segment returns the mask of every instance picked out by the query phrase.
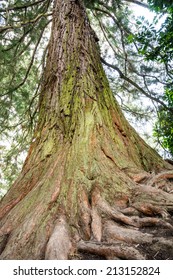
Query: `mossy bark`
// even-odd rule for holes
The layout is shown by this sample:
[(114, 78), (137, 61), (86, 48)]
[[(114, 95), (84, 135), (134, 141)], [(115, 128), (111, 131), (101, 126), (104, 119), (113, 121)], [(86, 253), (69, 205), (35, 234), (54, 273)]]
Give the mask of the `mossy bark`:
[[(80, 251), (87, 251), (109, 258), (145, 258), (142, 254), (125, 244), (125, 241), (135, 243), (129, 236), (132, 230), (122, 230), (122, 223), (132, 227), (139, 228), (147, 224), (163, 226), (172, 230), (170, 223), (156, 217), (139, 219), (140, 215), (162, 216), (173, 210), (173, 195), (165, 192), (161, 189), (154, 189), (149, 185), (145, 187), (138, 182), (149, 182), (152, 172), (158, 173), (166, 169), (171, 169), (170, 165), (162, 160), (160, 156), (143, 141), (125, 119), (111, 91), (100, 60), (99, 47), (86, 15), (85, 9), (82, 1), (64, 1), (56, 0), (54, 4), (54, 12), (52, 30), (42, 88), (40, 95), (40, 108), (38, 125), (20, 176), (0, 203), (0, 238), (1, 259), (60, 259), (75, 258), (76, 253), (80, 256)], [(137, 240), (148, 242), (152, 241), (152, 236), (146, 236), (144, 240), (141, 232)], [(123, 240), (124, 248), (122, 252), (118, 246), (118, 240)], [(121, 224), (119, 227), (120, 235), (116, 235), (118, 224), (112, 224), (112, 219)], [(116, 245), (110, 249), (108, 242), (116, 239)], [(102, 242), (107, 242), (104, 248), (99, 249)], [(95, 241), (94, 245), (89, 240)], [(87, 246), (84, 242), (88, 241)]]

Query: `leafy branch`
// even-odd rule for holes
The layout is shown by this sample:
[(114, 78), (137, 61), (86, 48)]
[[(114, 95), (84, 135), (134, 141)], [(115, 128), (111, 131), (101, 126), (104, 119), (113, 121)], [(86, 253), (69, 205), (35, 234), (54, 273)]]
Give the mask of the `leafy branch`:
[(12, 89), (9, 90), (9, 91), (2, 95), (0, 96), (9, 95), (13, 90), (13, 92), (20, 88), (22, 86), (23, 86), (27, 79), (33, 64), (37, 50), (41, 40), (46, 27), (47, 27), (47, 25), (52, 21), (50, 20), (49, 20), (46, 25), (45, 25), (43, 29), (42, 29), (37, 42), (33, 51), (29, 65), (26, 72), (23, 80), (16, 86)]
[(29, 25), (37, 22), (40, 18), (45, 17), (52, 16), (52, 13), (43, 13), (45, 14), (40, 14), (36, 16), (37, 17), (31, 20), (25, 21), (27, 22), (21, 22), (20, 24), (12, 25), (14, 26), (8, 25), (10, 26), (0, 26), (0, 33), (2, 33), (8, 30), (12, 30), (17, 28), (21, 28), (21, 27)]
[(0, 13), (2, 13), (10, 11), (14, 11), (19, 10), (26, 9), (30, 7), (32, 7), (38, 5), (43, 2), (48, 1), (46, 0), (38, 0), (40, 1), (35, 1), (24, 5), (18, 6), (15, 5), (7, 7), (4, 9), (1, 8), (0, 11)]
[(140, 1), (134, 0), (123, 0), (126, 2), (130, 2), (130, 3), (138, 5), (148, 9), (149, 7), (149, 5)]
[(102, 58), (101, 57), (101, 62), (107, 66), (117, 71), (120, 77), (121, 78), (123, 79), (132, 85), (137, 89), (143, 94), (147, 97), (154, 101), (155, 101), (161, 105), (165, 108), (169, 109), (169, 110), (173, 111), (173, 109), (168, 108), (166, 104), (158, 98), (148, 93), (136, 83), (128, 77), (125, 75), (123, 73), (116, 65), (113, 65), (107, 62)]

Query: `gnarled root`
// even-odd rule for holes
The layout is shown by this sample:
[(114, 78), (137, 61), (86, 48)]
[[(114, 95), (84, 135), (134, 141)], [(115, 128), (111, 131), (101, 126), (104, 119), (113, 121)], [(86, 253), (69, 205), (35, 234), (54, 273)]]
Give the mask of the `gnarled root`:
[(59, 260), (67, 260), (68, 258), (69, 252), (72, 245), (69, 237), (68, 226), (64, 216), (62, 216), (57, 220), (56, 221), (55, 226), (47, 245), (45, 255), (45, 259), (48, 260), (58, 259)]
[(96, 242), (88, 242), (80, 241), (78, 244), (78, 250), (81, 251), (88, 252), (92, 254), (103, 256), (108, 259), (118, 259), (116, 258), (125, 259), (133, 259), (142, 260), (146, 258), (141, 254), (135, 248), (124, 243), (120, 243), (114, 244), (106, 243), (100, 242), (102, 243)]
[[(89, 241), (80, 240), (77, 245), (78, 251), (103, 257), (107, 259), (159, 259), (163, 254), (167, 257), (170, 253), (169, 259), (173, 259), (173, 237), (172, 239), (173, 231), (173, 222), (169, 211), (172, 206), (172, 198), (170, 197), (161, 190), (147, 186), (145, 191), (143, 193), (143, 186), (137, 186), (136, 196), (133, 196), (133, 201), (128, 203), (122, 207), (118, 206), (112, 206), (102, 197), (100, 189), (97, 187), (94, 188), (92, 193), (91, 216), (91, 237)], [(142, 200), (140, 196), (144, 195), (150, 198), (149, 202), (146, 202), (146, 199)], [(161, 202), (157, 199), (157, 193), (160, 196)]]
[(112, 221), (107, 221), (104, 223), (103, 238), (103, 239), (107, 241), (108, 242), (112, 242), (119, 241), (126, 242), (129, 244), (148, 243), (150, 243), (152, 240), (152, 235), (150, 234), (140, 232), (138, 229), (130, 228), (132, 227), (128, 228), (118, 224)]

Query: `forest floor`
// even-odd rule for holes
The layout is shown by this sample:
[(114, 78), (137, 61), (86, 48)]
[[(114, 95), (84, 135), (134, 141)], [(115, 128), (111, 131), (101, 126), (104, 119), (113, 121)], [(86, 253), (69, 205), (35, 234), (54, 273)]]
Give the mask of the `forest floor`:
[[(146, 257), (146, 260), (173, 260), (173, 249), (172, 247), (168, 248), (167, 246), (163, 247), (156, 248), (157, 241), (157, 237), (160, 238), (165, 238), (168, 240), (172, 240), (173, 242), (173, 230), (171, 229), (167, 229), (152, 227), (148, 227), (141, 229), (141, 232), (146, 233), (152, 234), (155, 236), (155, 240), (153, 240), (153, 242), (150, 246), (148, 243), (138, 244), (137, 243), (136, 247), (140, 253)], [(73, 256), (73, 259), (80, 260), (106, 260), (107, 258), (103, 256), (83, 252), (79, 252), (76, 256)], [(173, 224), (173, 217), (172, 220), (172, 226)]]
[[(150, 246), (147, 245), (149, 244), (140, 244), (138, 248), (141, 253), (145, 255), (147, 260), (173, 260), (173, 248), (171, 247), (169, 248), (165, 246), (157, 248), (156, 247), (157, 238), (165, 238), (168, 240), (172, 240), (173, 242), (173, 231), (172, 229), (168, 229), (157, 227), (159, 228), (153, 227), (147, 227), (142, 229), (142, 232), (151, 234), (155, 236), (155, 238)], [(173, 218), (172, 216), (169, 220), (169, 223), (173, 225)]]

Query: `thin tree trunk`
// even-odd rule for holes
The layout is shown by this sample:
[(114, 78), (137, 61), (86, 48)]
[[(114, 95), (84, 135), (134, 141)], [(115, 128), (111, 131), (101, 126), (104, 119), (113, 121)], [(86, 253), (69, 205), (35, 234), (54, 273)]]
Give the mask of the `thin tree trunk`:
[[(0, 241), (1, 259), (74, 259), (78, 253), (78, 258), (84, 258), (85, 252), (108, 258), (142, 259), (149, 257), (143, 253), (143, 243), (151, 244), (155, 240), (156, 245), (151, 250), (154, 256), (157, 249), (163, 245), (172, 250), (172, 239), (154, 239), (152, 230), (159, 227), (166, 231), (172, 232), (171, 219), (170, 213), (173, 209), (173, 203), (172, 186), (170, 180), (172, 169), (171, 165), (163, 161), (160, 156), (143, 141), (125, 119), (111, 91), (100, 60), (99, 48), (95, 35), (90, 26), (82, 1), (55, 0), (53, 23), (42, 89), (40, 93), (40, 108), (38, 125), (21, 174), (2, 201), (0, 205)], [(151, 172), (155, 173), (162, 172), (162, 177), (155, 177)], [(150, 233), (141, 232), (148, 229), (149, 225), (152, 229)], [(165, 188), (166, 180), (169, 185), (169, 193)], [(140, 250), (136, 249), (136, 240), (140, 245)], [(163, 178), (161, 187), (158, 178)], [(165, 169), (171, 170), (165, 173)]]

